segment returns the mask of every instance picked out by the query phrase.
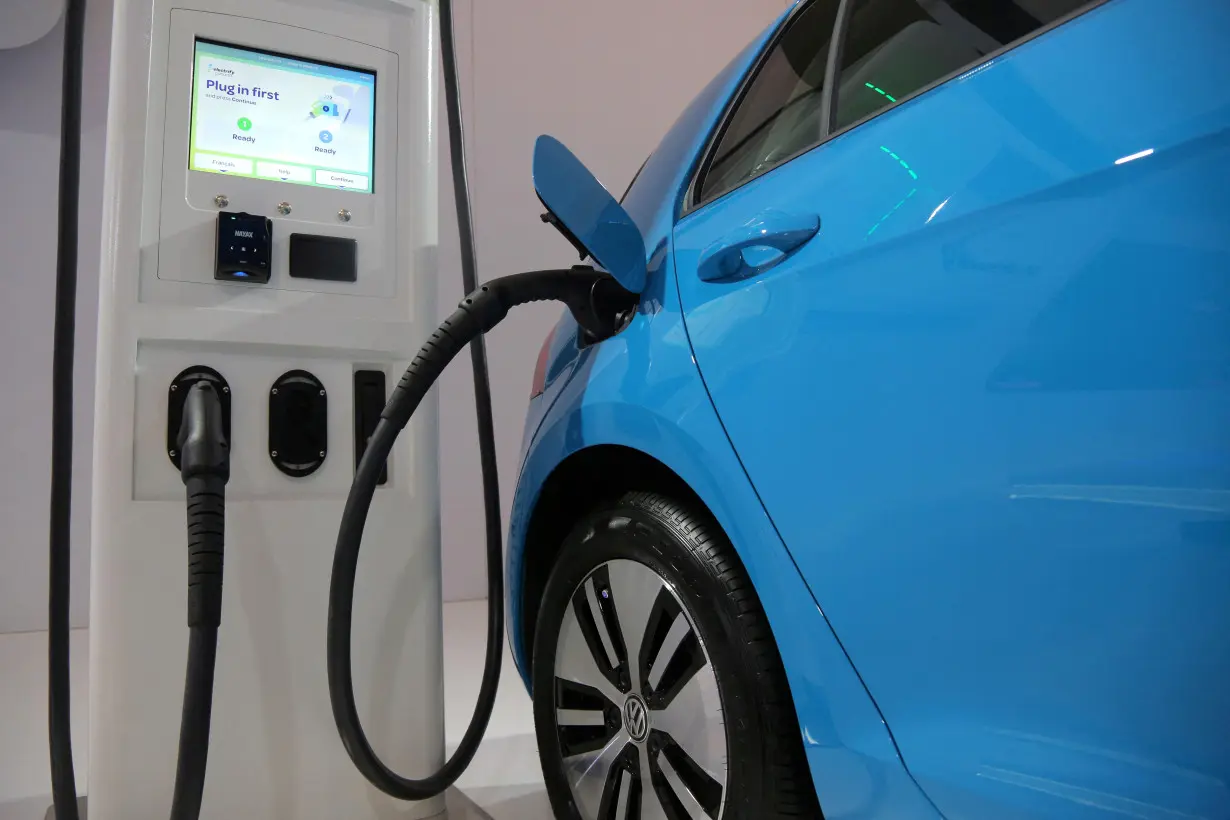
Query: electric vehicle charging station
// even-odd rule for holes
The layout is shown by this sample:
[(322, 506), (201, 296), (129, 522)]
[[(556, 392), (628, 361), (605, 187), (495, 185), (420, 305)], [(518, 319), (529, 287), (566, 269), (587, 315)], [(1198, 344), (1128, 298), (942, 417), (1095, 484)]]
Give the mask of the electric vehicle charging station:
[[(632, 219), (561, 143), (541, 136), (534, 149), (534, 185), (551, 223), (597, 266), (531, 271), (477, 282), (450, 2), (441, 0), (438, 15), (465, 293), (455, 312), (428, 333), (435, 296), (434, 8), (426, 3), (320, 0), (302, 8), (277, 1), (120, 2), (115, 6), (100, 274), (91, 572), (89, 817), (173, 817), (430, 817), (444, 811), (443, 794), (472, 761), (494, 707), (504, 643), (502, 542), (489, 383), (483, 337), (520, 303), (555, 299), (596, 339), (614, 335), (630, 318), (646, 275), (645, 244)], [(458, 748), (444, 760), (440, 551), (434, 382), (457, 354), (469, 347), (474, 369), (488, 568), (488, 639), (477, 707)], [(69, 730), (68, 594), (72, 384), (83, 0), (69, 0), (66, 23), (54, 360), (49, 629), (49, 730), (55, 817), (80, 818)], [(358, 566), (364, 531), (376, 546)], [(186, 602), (188, 634), (173, 616)]]
[[(205, 817), (429, 817), (444, 811), (442, 797), (406, 804), (372, 789), (349, 762), (330, 713), (324, 637), (333, 540), (358, 457), (392, 387), (434, 325), (437, 213), (435, 119), (437, 12), (433, 2), (379, 0), (116, 0), (104, 193), (91, 569), (89, 817), (100, 820), (163, 817), (171, 803), (186, 651), (184, 493), (177, 466), (171, 417), (196, 378), (211, 380), (230, 415), (230, 481), (226, 489), (228, 555), (217, 654)], [(368, 545), (360, 571), (351, 650), (357, 699), (375, 751), (402, 771), (425, 776), (444, 762), (442, 655), (436, 412), (433, 396), (392, 453), (367, 521)]]

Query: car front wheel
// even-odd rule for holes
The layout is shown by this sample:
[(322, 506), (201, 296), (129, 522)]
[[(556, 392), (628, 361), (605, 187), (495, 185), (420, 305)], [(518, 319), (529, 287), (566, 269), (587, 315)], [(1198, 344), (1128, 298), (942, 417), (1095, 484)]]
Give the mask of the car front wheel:
[(596, 820), (768, 820), (779, 818), (820, 818), (784, 671), (758, 598), (728, 540), (708, 517), (655, 494), (632, 493), (586, 517), (570, 534), (545, 589), (537, 623), (532, 670), (535, 720), (540, 757), (553, 810), (558, 818)]

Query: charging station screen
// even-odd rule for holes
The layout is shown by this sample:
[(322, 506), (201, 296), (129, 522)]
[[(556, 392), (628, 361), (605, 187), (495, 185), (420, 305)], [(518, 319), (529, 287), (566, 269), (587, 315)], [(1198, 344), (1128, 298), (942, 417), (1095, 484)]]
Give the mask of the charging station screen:
[(373, 191), (375, 73), (200, 40), (196, 40), (189, 156), (191, 170), (366, 192)]

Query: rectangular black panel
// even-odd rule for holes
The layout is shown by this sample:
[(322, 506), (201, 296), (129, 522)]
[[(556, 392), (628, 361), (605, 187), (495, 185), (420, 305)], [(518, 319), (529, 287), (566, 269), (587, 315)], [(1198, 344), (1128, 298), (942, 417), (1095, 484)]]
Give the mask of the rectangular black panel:
[[(380, 419), (380, 415), (386, 403), (385, 382), (385, 372), (377, 370), (357, 370), (354, 375), (355, 466), (356, 470), (366, 449), (368, 442)], [(387, 482), (387, 464), (382, 468), (378, 484), (383, 485)]]
[(290, 235), (289, 254), (289, 273), (291, 277), (331, 281), (352, 282), (357, 281), (357, 240), (338, 237), (295, 233)]

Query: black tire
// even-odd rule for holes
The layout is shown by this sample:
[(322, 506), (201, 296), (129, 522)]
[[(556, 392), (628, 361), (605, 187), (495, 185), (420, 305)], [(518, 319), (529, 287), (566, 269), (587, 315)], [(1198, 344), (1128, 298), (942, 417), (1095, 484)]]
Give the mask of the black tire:
[[(637, 812), (616, 813), (614, 803), (625, 789), (634, 803), (641, 788), (652, 788), (668, 820), (687, 820), (688, 815), (662, 791), (687, 787), (710, 818), (725, 820), (768, 820), (822, 817), (806, 762), (798, 723), (781, 660), (757, 595), (729, 541), (711, 517), (656, 494), (634, 492), (587, 515), (568, 536), (543, 593), (533, 646), (532, 677), (536, 732), (545, 781), (555, 816), (565, 820), (634, 820)], [(717, 727), (693, 741), (709, 759), (724, 735), (724, 781), (715, 795), (716, 780), (691, 759), (677, 757), (682, 746), (657, 728), (657, 719), (669, 726), (661, 696), (680, 691), (679, 677), (691, 688), (709, 686), (708, 669), (712, 670), (721, 709)], [(674, 591), (664, 599), (660, 590), (643, 621), (641, 647), (662, 647), (669, 638), (663, 608), (682, 609), (688, 618), (678, 629), (695, 628), (706, 667), (687, 660), (697, 650), (689, 635), (672, 643), (658, 673), (657, 648), (641, 649), (637, 659), (629, 659), (623, 632), (638, 632), (638, 618), (618, 611), (619, 585), (612, 578), (649, 577), (626, 560), (649, 568)], [(570, 783), (564, 750), (581, 772), (585, 754), (605, 754), (613, 773), (603, 778), (601, 805), (595, 810), (592, 781), (579, 799)], [(599, 689), (557, 679), (557, 653), (570, 671), (580, 644), (582, 634), (594, 670), (606, 677)], [(624, 743), (642, 723), (629, 695), (632, 677), (640, 677), (652, 727), (642, 743)], [(606, 716), (604, 726), (557, 725), (557, 708), (573, 710), (559, 716), (561, 721), (583, 713)], [(688, 720), (688, 731), (713, 724)], [(605, 638), (597, 632), (598, 615), (608, 629)], [(620, 663), (603, 662), (613, 650)], [(647, 785), (634, 769), (651, 774)], [(648, 676), (657, 672), (657, 692)], [(665, 759), (671, 772), (664, 775), (661, 760)], [(627, 698), (623, 704), (611, 703), (615, 696)]]

